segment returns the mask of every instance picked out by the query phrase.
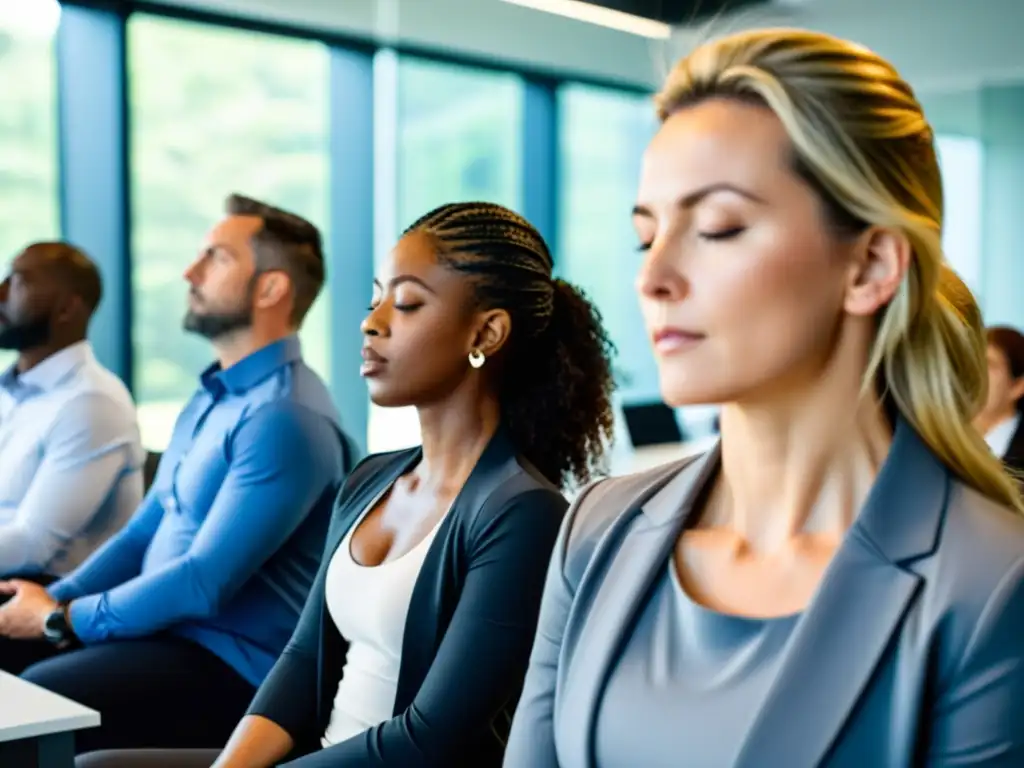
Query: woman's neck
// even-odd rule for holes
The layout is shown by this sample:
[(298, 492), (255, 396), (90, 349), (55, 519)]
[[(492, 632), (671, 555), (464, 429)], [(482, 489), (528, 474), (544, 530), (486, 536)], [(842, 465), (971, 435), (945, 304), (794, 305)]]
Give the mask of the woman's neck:
[[(824, 381), (782, 402), (730, 405), (723, 407), (721, 417), (722, 451), (722, 473), (709, 507), (716, 525), (730, 526), (754, 550), (779, 553), (807, 534), (840, 537), (851, 525), (868, 494), (892, 442), (892, 429), (877, 398), (862, 397), (858, 389), (830, 386)], [(850, 402), (861, 403), (851, 409)]]
[(443, 402), (418, 409), (422, 446), (422, 459), (415, 472), (420, 482), (425, 482), (440, 494), (457, 493), (465, 483), (499, 426), (501, 413), (497, 398), (470, 391), (458, 391)]

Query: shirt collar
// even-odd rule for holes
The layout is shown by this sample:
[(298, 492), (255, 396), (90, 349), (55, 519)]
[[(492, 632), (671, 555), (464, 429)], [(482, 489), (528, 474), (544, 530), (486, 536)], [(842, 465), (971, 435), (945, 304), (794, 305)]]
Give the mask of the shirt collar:
[(71, 345), (51, 355), (26, 372), (18, 374), (16, 363), (0, 376), (0, 387), (13, 394), (19, 390), (24, 393), (48, 391), (56, 387), (68, 376), (81, 366), (94, 360), (93, 352), (88, 341), (82, 341)]
[(297, 336), (292, 335), (257, 350), (227, 369), (222, 369), (219, 363), (213, 364), (202, 373), (200, 380), (203, 387), (212, 394), (216, 395), (224, 391), (234, 394), (243, 394), (281, 368), (301, 359), (301, 345)]
[(1021, 420), (1019, 412), (1012, 417), (1004, 420), (988, 431), (985, 436), (985, 439), (993, 453), (998, 457), (1003, 458), (1007, 452)]

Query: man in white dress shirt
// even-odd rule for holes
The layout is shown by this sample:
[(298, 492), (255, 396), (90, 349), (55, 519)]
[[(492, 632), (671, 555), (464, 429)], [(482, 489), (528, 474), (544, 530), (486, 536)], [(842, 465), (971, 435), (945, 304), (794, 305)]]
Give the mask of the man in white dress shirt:
[(83, 252), (65, 243), (36, 243), (28, 247), (13, 261), (9, 274), (0, 285), (0, 348), (17, 351), (17, 362), (0, 377), (0, 578), (18, 575), (45, 582), (69, 572), (124, 525), (141, 501), (143, 456), (134, 403), (124, 384), (96, 361), (86, 337), (89, 322), (101, 299), (102, 285), (97, 268)]

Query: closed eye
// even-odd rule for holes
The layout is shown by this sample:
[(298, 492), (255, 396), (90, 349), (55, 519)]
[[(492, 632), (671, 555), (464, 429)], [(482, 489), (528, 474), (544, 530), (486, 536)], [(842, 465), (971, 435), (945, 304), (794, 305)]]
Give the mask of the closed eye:
[(727, 240), (736, 237), (745, 231), (745, 227), (734, 227), (715, 231), (703, 232), (698, 233), (699, 237), (705, 240), (714, 241)]
[[(410, 312), (414, 311), (422, 306), (422, 304), (400, 304), (396, 303), (392, 305), (394, 309), (401, 312)], [(367, 307), (367, 311), (372, 312), (378, 308), (380, 304), (379, 301), (371, 304)]]

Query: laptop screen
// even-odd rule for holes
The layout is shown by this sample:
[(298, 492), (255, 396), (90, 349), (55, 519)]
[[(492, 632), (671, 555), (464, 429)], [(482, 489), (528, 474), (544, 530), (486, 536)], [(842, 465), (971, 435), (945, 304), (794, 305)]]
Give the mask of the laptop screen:
[(662, 402), (623, 405), (623, 415), (633, 448), (640, 448), (648, 446), (683, 442), (684, 436), (673, 409)]

